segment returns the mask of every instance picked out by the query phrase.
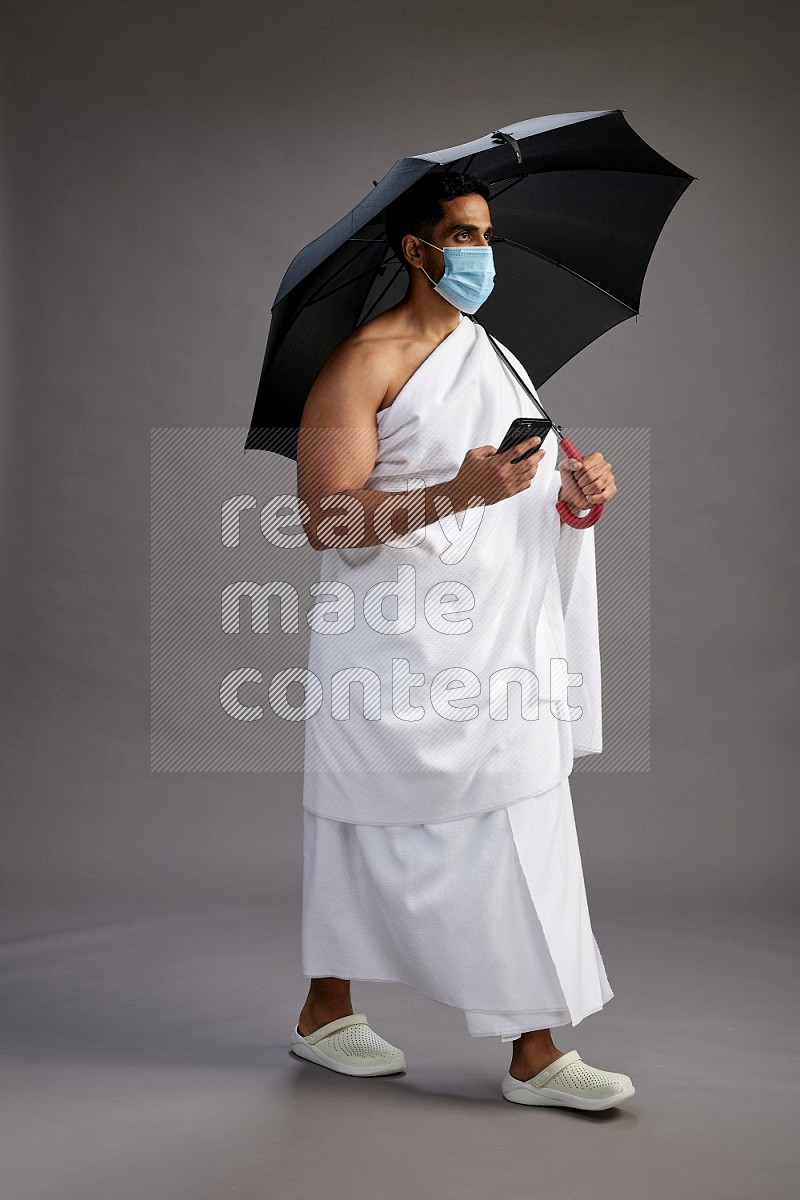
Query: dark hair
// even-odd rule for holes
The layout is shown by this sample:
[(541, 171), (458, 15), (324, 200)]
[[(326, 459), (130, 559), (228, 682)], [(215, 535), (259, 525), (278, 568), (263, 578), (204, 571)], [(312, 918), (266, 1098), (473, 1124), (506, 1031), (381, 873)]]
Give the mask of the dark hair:
[(446, 214), (442, 202), (466, 195), (477, 194), (488, 201), (490, 197), (490, 189), (484, 181), (476, 177), (456, 172), (433, 171), (417, 181), (388, 206), (384, 215), (386, 239), (399, 260), (409, 272), (411, 268), (402, 251), (401, 240), (407, 233), (427, 237)]

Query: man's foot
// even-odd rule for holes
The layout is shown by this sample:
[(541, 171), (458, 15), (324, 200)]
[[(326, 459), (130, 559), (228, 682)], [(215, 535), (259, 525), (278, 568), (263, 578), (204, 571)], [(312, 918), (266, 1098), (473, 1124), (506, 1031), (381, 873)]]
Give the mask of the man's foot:
[(290, 1035), (290, 1049), (295, 1055), (337, 1072), (351, 1076), (380, 1076), (404, 1072), (406, 1068), (405, 1056), (401, 1050), (378, 1035), (369, 1025), (365, 1014), (352, 1014), (332, 1020), (310, 1035), (301, 1035), (296, 1028)]
[(524, 1034), (514, 1042), (514, 1048), (509, 1073), (513, 1078), (521, 1080), (528, 1080), (543, 1070), (563, 1054), (564, 1052), (556, 1047), (551, 1039), (533, 1038), (528, 1034)]
[(311, 979), (307, 996), (299, 1017), (297, 1028), (302, 1037), (306, 1037), (332, 1021), (354, 1014), (350, 989), (350, 981), (339, 977), (316, 977)]
[(514, 1078), (525, 1081), (536, 1075), (562, 1055), (563, 1051), (554, 1048), (553, 1052), (539, 1057), (527, 1057), (519, 1061), (512, 1060), (512, 1064), (509, 1068), (509, 1074)]
[(312, 1005), (306, 1002), (298, 1021), (298, 1032), (305, 1037), (332, 1021), (341, 1017), (354, 1015), (354, 1010), (351, 1002), (326, 1005)]
[(529, 1079), (520, 1079), (508, 1072), (501, 1085), (502, 1094), (506, 1099), (518, 1104), (559, 1106), (594, 1111), (603, 1110), (617, 1105), (635, 1094), (635, 1089), (629, 1076), (596, 1068), (584, 1062), (577, 1050), (570, 1050)]

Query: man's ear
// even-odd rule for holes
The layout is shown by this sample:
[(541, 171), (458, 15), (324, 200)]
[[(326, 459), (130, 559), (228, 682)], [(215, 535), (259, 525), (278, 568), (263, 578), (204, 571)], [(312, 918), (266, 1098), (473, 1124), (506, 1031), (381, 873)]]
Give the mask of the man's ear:
[(422, 266), (422, 257), (420, 247), (414, 235), (408, 234), (403, 236), (401, 243), (401, 249), (405, 254), (407, 260), (414, 266)]

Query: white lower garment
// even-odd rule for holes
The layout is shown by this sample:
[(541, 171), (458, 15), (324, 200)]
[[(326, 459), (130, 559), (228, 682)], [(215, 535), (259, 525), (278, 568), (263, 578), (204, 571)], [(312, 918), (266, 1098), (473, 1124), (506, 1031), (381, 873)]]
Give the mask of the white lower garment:
[(302, 929), (302, 965), (305, 976), (406, 983), (431, 999), (464, 1010), (469, 1035), (514, 1038), (524, 1031), (577, 1023), (600, 1008), (613, 996), (591, 926), (568, 777), (547, 791), (485, 813), (447, 821), (406, 825), (366, 825), (319, 817), (305, 808)]

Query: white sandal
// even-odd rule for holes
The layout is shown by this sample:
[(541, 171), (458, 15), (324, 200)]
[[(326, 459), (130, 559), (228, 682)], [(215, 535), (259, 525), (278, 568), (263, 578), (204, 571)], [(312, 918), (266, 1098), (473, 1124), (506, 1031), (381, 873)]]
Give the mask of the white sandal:
[(602, 1110), (616, 1105), (635, 1094), (635, 1089), (629, 1076), (601, 1070), (583, 1062), (578, 1051), (571, 1050), (558, 1058), (547, 1067), (527, 1081), (520, 1080), (507, 1073), (501, 1085), (504, 1098), (519, 1104), (563, 1106), (589, 1110)]
[(290, 1048), (296, 1055), (333, 1070), (351, 1076), (379, 1076), (405, 1071), (406, 1063), (402, 1050), (383, 1039), (370, 1027), (364, 1014), (353, 1014), (333, 1020), (306, 1036), (301, 1035), (297, 1024), (291, 1033)]

